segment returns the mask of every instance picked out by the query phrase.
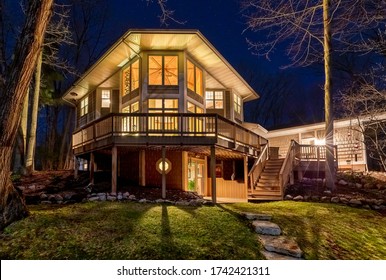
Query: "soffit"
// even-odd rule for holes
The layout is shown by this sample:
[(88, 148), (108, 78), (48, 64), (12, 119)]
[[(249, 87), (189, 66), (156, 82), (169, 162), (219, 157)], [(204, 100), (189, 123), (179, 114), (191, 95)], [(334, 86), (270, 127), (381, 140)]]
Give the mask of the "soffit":
[(116, 87), (119, 83), (119, 73), (122, 66), (122, 62), (131, 60), (143, 51), (148, 50), (183, 50), (187, 52), (190, 57), (196, 61), (207, 71), (206, 80), (206, 87), (213, 88), (223, 87), (232, 89), (236, 92), (246, 101), (258, 98), (257, 94), (225, 59), (218, 52), (204, 37), (201, 33), (195, 30), (131, 30), (124, 35), (89, 69), (83, 74), (65, 94), (63, 98), (69, 101), (78, 100), (97, 87)]

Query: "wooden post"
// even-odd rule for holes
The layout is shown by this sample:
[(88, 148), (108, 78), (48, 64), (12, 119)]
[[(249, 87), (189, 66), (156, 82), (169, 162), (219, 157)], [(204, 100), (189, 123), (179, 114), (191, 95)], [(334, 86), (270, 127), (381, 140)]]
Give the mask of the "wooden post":
[(298, 170), (298, 181), (301, 181), (303, 178), (303, 171), (301, 167), (299, 165)]
[(112, 187), (111, 191), (112, 193), (116, 193), (117, 191), (117, 148), (118, 147), (114, 146), (112, 148)]
[(146, 186), (146, 154), (145, 150), (140, 150), (139, 153), (139, 185), (142, 186)]
[(93, 184), (94, 184), (94, 173), (95, 163), (94, 165), (95, 161), (95, 156), (93, 152), (91, 152), (90, 157), (90, 183)]
[(166, 197), (166, 174), (165, 170), (166, 154), (166, 150), (165, 146), (162, 146), (162, 199), (165, 199)]
[(76, 156), (74, 156), (74, 179), (77, 179), (78, 177), (79, 165), (78, 160)]
[(210, 158), (210, 172), (211, 176), (212, 194), (212, 200), (215, 205), (217, 203), (216, 192), (216, 163), (215, 150), (215, 146), (211, 146), (210, 153), (211, 151)]
[(248, 157), (246, 154), (244, 157), (244, 181), (245, 187), (246, 197), (248, 200)]

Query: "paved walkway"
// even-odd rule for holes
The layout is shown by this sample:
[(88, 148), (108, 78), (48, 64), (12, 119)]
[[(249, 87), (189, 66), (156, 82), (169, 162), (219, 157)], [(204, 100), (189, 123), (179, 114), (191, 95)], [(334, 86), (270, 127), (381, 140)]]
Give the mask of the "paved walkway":
[(263, 246), (262, 254), (266, 257), (267, 260), (298, 260), (302, 259), (303, 252), (299, 247), (296, 241), (292, 238), (287, 236), (281, 235), (282, 233), (281, 228), (275, 223), (271, 222), (272, 216), (265, 214), (260, 214), (245, 212), (241, 213), (246, 219), (251, 221), (253, 227), (258, 235), (259, 240)]

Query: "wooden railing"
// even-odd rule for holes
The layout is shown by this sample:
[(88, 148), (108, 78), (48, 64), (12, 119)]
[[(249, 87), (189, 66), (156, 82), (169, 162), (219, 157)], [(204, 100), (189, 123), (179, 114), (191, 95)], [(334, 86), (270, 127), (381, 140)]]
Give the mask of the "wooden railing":
[(280, 171), (279, 173), (279, 177), (280, 195), (283, 197), (284, 192), (287, 185), (290, 179), (290, 176), (292, 176), (292, 172), (294, 168), (296, 155), (299, 153), (300, 148), (299, 144), (295, 141), (291, 139), (291, 142), (285, 158)]
[[(169, 140), (174, 139), (176, 143), (183, 144), (187, 141), (190, 145), (191, 143), (188, 137), (201, 137), (202, 143), (196, 138), (195, 141), (198, 145), (211, 143), (221, 145), (227, 144), (227, 148), (235, 148), (241, 146), (246, 153), (251, 148), (256, 151), (260, 150), (260, 143), (266, 141), (256, 134), (243, 127), (216, 114), (171, 113), (166, 114), (158, 113), (113, 113), (92, 122), (80, 128), (73, 133), (73, 148), (75, 149), (106, 138), (116, 138), (123, 137), (131, 143), (140, 143), (147, 142), (149, 137), (157, 138), (157, 141), (163, 141), (162, 137), (167, 137)], [(174, 143), (172, 141), (167, 143)]]
[[(314, 160), (318, 161), (321, 160), (325, 160), (326, 158), (326, 146), (324, 145), (299, 145), (298, 143), (299, 148), (296, 154), (296, 157), (300, 160), (306, 161), (307, 160), (313, 161)], [(337, 146), (334, 146), (334, 157), (336, 161), (338, 153), (337, 150)]]
[(258, 158), (256, 159), (254, 164), (248, 174), (248, 176), (250, 184), (250, 188), (253, 190), (254, 187), (258, 181), (261, 173), (263, 171), (266, 160), (268, 160), (269, 156), (268, 150), (269, 152), (268, 144), (266, 144), (260, 154)]

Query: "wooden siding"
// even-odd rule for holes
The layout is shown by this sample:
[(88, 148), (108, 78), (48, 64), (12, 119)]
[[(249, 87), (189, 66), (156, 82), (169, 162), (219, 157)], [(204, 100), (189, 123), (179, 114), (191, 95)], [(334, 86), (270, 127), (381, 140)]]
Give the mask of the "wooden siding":
[[(83, 126), (91, 122), (97, 118), (96, 111), (96, 90), (94, 90), (83, 98), (77, 103), (76, 111), (77, 113), (77, 122), (76, 126), (79, 127)], [(80, 106), (81, 104), (81, 100), (82, 100), (87, 96), (88, 96), (88, 113), (83, 116), (80, 116), (81, 110)]]
[(127, 153), (120, 150), (118, 150), (119, 160), (119, 176), (134, 183), (140, 184), (139, 183), (139, 152), (133, 152)]
[(280, 159), (281, 158), (285, 158), (287, 154), (289, 146), (291, 142), (291, 140), (295, 140), (295, 141), (299, 142), (299, 136), (298, 134), (294, 134), (292, 135), (285, 136), (270, 138), (269, 141), (269, 146), (272, 147), (278, 147), (279, 149), (278, 154)]
[(360, 163), (364, 162), (364, 146), (362, 140), (362, 136), (360, 132), (349, 128), (339, 128), (335, 129), (335, 133), (334, 137), (335, 143), (338, 147), (338, 161), (340, 165), (345, 165), (356, 164), (356, 162)]
[[(216, 193), (218, 198), (225, 198), (238, 199), (247, 200), (248, 198), (247, 192), (247, 188), (244, 182), (228, 180), (224, 180), (223, 178), (216, 178)], [(211, 178), (208, 178), (207, 183), (207, 196), (211, 196), (212, 191), (211, 184)]]

